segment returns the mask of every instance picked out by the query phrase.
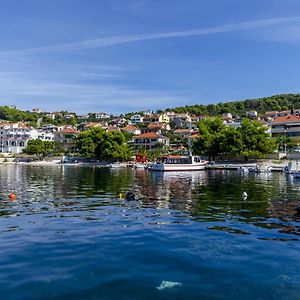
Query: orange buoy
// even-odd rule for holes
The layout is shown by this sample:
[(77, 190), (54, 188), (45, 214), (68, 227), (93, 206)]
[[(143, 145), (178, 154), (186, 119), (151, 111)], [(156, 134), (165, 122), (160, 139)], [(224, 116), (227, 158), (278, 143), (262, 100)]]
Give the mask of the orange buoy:
[(16, 194), (12, 193), (9, 193), (8, 198), (9, 196), (10, 201), (12, 202), (16, 200)]

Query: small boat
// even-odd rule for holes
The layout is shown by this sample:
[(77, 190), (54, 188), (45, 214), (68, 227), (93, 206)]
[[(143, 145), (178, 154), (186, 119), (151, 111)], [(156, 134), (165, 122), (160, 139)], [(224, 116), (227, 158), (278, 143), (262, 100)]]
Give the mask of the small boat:
[(252, 167), (248, 167), (248, 172), (259, 173), (267, 173), (271, 172), (271, 167), (269, 165), (265, 164), (256, 164), (256, 165)]
[(208, 163), (209, 162), (205, 160), (201, 160), (200, 156), (186, 155), (172, 155), (168, 156), (160, 157), (156, 162), (149, 165), (148, 170), (153, 171), (159, 171), (163, 172), (168, 171), (192, 171), (203, 170)]
[(147, 163), (140, 163), (136, 162), (138, 163), (134, 163), (133, 168), (138, 169), (146, 169), (148, 165)]
[(285, 173), (288, 175), (292, 175), (294, 179), (300, 179), (300, 173), (299, 166), (299, 162), (297, 161), (296, 163), (290, 162), (288, 164), (285, 168)]
[(127, 167), (127, 164), (126, 163), (116, 162), (108, 165), (110, 166), (108, 167), (113, 168), (122, 168)]
[(243, 173), (248, 173), (249, 171), (249, 167), (240, 167), (239, 171), (241, 171)]
[(285, 166), (285, 173), (288, 174), (293, 174), (299, 171), (299, 163), (298, 161), (296, 162), (289, 161), (287, 166)]

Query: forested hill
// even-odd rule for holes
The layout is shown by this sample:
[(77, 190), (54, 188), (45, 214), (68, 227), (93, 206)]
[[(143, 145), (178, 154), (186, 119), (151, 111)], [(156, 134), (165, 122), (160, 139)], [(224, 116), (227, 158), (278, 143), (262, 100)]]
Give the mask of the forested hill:
[(291, 108), (300, 109), (300, 94), (282, 94), (268, 97), (238, 101), (214, 104), (204, 105), (196, 105), (180, 107), (166, 109), (166, 111), (185, 112), (196, 114), (202, 114), (214, 116), (220, 115), (223, 113), (230, 113), (233, 115), (245, 115), (245, 112), (248, 111), (254, 110), (261, 114), (265, 113), (267, 111), (279, 111), (291, 109)]

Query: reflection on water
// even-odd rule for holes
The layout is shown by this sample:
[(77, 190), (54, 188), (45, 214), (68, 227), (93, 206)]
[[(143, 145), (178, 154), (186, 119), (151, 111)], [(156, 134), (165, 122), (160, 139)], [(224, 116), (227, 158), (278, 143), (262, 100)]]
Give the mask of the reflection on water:
[[(136, 298), (196, 298), (227, 299), (238, 298), (251, 299), (259, 297), (265, 298), (297, 299), (299, 290), (299, 264), (295, 255), (299, 253), (300, 218), (295, 215), (295, 207), (300, 204), (300, 183), (281, 174), (241, 174), (235, 171), (213, 171), (154, 173), (126, 168), (114, 169), (68, 166), (42, 167), (6, 165), (0, 168), (0, 192), (3, 198), (0, 203), (0, 253), (4, 271), (0, 272), (0, 290), (5, 296), (17, 299), (37, 299), (47, 290), (50, 298), (70, 296), (76, 299), (97, 298), (101, 289), (103, 299)], [(170, 291), (165, 295), (152, 288), (165, 279), (185, 282), (175, 294)], [(128, 201), (122, 197), (128, 191), (134, 191), (137, 201)], [(13, 191), (17, 196), (17, 202), (10, 203), (6, 195)], [(29, 271), (33, 274), (31, 278), (20, 278)], [(276, 289), (270, 293), (264, 289), (274, 285)], [(249, 198), (242, 200), (243, 190), (247, 192)], [(217, 291), (221, 288), (228, 293), (224, 296)], [(232, 290), (231, 279), (239, 286)], [(135, 270), (127, 271), (133, 263)], [(45, 274), (45, 264), (50, 268)], [(240, 270), (240, 264), (248, 269)], [(20, 294), (18, 288), (26, 289)], [(37, 254), (40, 260), (34, 259)], [(137, 283), (138, 277), (142, 283)]]
[[(0, 181), (3, 197), (0, 208), (0, 216), (6, 217), (19, 215), (23, 213), (40, 213), (52, 211), (68, 211), (91, 210), (101, 206), (110, 205), (118, 206), (127, 205), (125, 199), (119, 199), (120, 192), (124, 197), (127, 191), (134, 191), (137, 199), (134, 205), (144, 208), (153, 208), (177, 210), (190, 215), (193, 220), (203, 222), (233, 219), (246, 223), (251, 223), (264, 228), (275, 229), (279, 232), (299, 235), (299, 216), (295, 215), (295, 209), (300, 203), (300, 182), (295, 181), (281, 174), (243, 174), (233, 171), (188, 172), (150, 173), (139, 169), (134, 171), (126, 168), (112, 169), (67, 166), (37, 167), (32, 166), (24, 167), (9, 165), (0, 169)], [(18, 200), (15, 204), (7, 202), (5, 197), (10, 191), (17, 194)], [(249, 197), (244, 201), (241, 196), (245, 190)]]

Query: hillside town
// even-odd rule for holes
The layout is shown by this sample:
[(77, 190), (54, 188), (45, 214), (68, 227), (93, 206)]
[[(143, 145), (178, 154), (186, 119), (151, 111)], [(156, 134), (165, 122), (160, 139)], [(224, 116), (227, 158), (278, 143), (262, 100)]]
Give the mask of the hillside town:
[[(174, 150), (182, 148), (190, 148), (195, 140), (201, 135), (198, 126), (199, 121), (207, 118), (207, 115), (202, 115), (186, 113), (177, 113), (173, 111), (157, 112), (148, 111), (124, 116), (115, 116), (102, 112), (90, 113), (86, 115), (78, 115), (68, 112), (51, 112), (43, 113), (40, 108), (33, 108), (30, 113), (40, 115), (35, 125), (31, 122), (21, 121), (16, 122), (5, 120), (1, 120), (0, 127), (0, 153), (20, 154), (27, 146), (29, 140), (38, 140), (54, 142), (56, 148), (60, 148), (63, 152), (76, 153), (76, 144), (75, 140), (79, 133), (90, 130), (92, 128), (101, 128), (108, 132), (115, 131), (126, 133), (128, 137), (128, 143), (133, 150), (137, 152), (142, 148), (149, 150), (159, 147), (161, 148)], [(224, 124), (229, 127), (238, 128), (241, 126), (241, 119), (246, 118), (259, 121), (264, 126), (271, 137), (283, 136), (297, 140), (300, 135), (300, 109), (293, 109), (282, 111), (267, 111), (263, 115), (259, 115), (257, 111), (246, 111), (243, 116), (234, 116), (230, 113), (225, 113), (220, 116)], [(57, 120), (59, 120), (59, 126)]]

